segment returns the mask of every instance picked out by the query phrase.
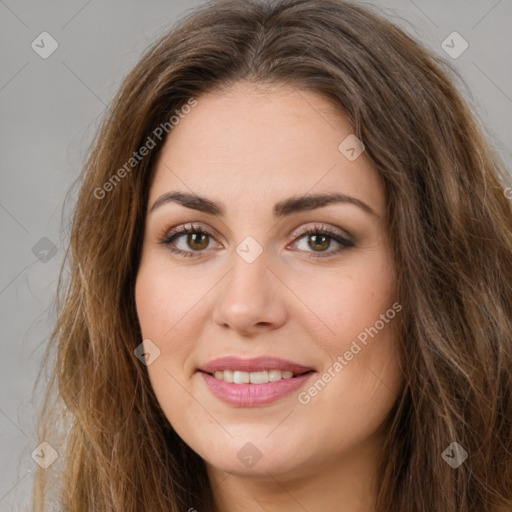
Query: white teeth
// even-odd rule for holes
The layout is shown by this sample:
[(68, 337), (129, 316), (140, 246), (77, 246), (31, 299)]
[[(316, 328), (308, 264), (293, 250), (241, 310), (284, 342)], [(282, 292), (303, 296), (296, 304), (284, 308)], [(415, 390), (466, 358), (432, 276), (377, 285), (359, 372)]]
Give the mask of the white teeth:
[(240, 371), (234, 371), (234, 383), (237, 384), (249, 383), (250, 381), (250, 375), (248, 372)]
[(249, 373), (250, 383), (257, 384), (261, 384), (268, 383), (269, 379), (268, 371), (259, 371), (257, 372), (251, 372)]
[(280, 380), (282, 376), (281, 371), (279, 370), (270, 370), (268, 373), (269, 380), (270, 382), (274, 382)]
[(217, 371), (214, 372), (214, 377), (220, 380), (223, 380), (230, 383), (241, 384), (251, 383), (254, 384), (264, 384), (270, 382), (275, 382), (284, 379), (289, 379), (293, 377), (293, 371), (283, 371), (275, 369), (273, 370), (268, 370), (252, 372), (240, 371), (233, 370)]

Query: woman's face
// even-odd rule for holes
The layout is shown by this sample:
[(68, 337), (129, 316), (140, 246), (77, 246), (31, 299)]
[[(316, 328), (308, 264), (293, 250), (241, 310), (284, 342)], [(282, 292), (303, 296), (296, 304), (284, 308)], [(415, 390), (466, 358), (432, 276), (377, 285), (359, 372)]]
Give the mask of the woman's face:
[[(146, 352), (152, 354), (147, 369), (158, 401), (168, 420), (180, 437), (212, 467), (233, 473), (246, 474), (299, 475), (327, 467), (378, 444), (383, 433), (378, 430), (396, 400), (402, 381), (393, 331), (401, 306), (395, 302), (393, 271), (385, 224), (385, 198), (382, 182), (365, 153), (360, 154), (347, 119), (319, 94), (284, 86), (267, 91), (239, 83), (225, 92), (200, 96), (195, 107), (173, 128), (161, 152), (150, 191), (142, 257), (136, 283), (136, 304)], [(348, 197), (346, 201), (318, 202), (313, 197), (328, 194)], [(193, 223), (191, 234), (174, 232)], [(164, 195), (181, 193), (173, 199)]]

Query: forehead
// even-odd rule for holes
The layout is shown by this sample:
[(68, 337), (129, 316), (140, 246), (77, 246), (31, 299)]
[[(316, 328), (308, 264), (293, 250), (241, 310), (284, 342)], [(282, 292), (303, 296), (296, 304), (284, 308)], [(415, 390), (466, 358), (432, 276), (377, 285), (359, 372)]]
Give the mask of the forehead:
[(250, 84), (238, 84), (225, 91), (205, 94), (196, 98), (197, 104), (170, 132), (158, 160), (150, 193), (150, 203), (160, 194), (173, 190), (186, 191), (219, 199), (223, 202), (256, 200), (260, 203), (267, 200), (275, 202), (284, 196), (336, 191), (364, 198), (376, 211), (384, 211), (383, 187), (379, 177), (365, 153), (352, 162), (337, 148), (353, 131), (343, 112), (320, 94), (305, 90), (284, 86), (263, 89)]

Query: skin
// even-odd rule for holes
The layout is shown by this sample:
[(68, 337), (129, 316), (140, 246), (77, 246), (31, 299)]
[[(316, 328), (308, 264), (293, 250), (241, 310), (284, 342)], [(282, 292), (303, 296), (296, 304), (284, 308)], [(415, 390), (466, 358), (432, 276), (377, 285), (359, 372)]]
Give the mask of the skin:
[[(142, 255), (136, 283), (136, 307), (144, 339), (151, 339), (161, 353), (147, 368), (156, 397), (169, 422), (185, 442), (205, 460), (219, 511), (334, 510), (344, 512), (375, 512), (376, 487), (374, 479), (377, 455), (384, 435), (382, 424), (400, 393), (402, 382), (393, 319), (382, 328), (307, 404), (299, 403), (298, 393), (307, 389), (344, 354), (362, 331), (374, 325), (396, 300), (393, 269), (385, 219), (386, 203), (382, 181), (365, 153), (351, 162), (337, 148), (353, 130), (345, 116), (320, 94), (283, 85), (272, 89), (244, 82), (197, 98), (198, 105), (174, 128), (161, 151), (150, 190)], [(212, 395), (197, 367), (225, 354), (246, 357), (273, 355), (315, 368), (318, 373), (298, 391), (267, 405), (251, 407), (230, 406)], [(353, 204), (337, 203), (275, 219), (272, 212), (274, 204), (291, 196), (335, 191), (365, 201), (375, 212), (375, 216)], [(169, 191), (193, 192), (224, 204), (227, 213), (222, 218), (169, 202), (149, 212), (157, 198)], [(174, 247), (200, 255), (188, 258), (173, 253), (161, 241), (172, 228), (191, 222), (212, 234), (204, 243), (187, 240), (186, 234), (174, 241)], [(355, 247), (345, 248), (333, 239), (322, 245), (311, 245), (311, 235), (294, 236), (298, 229), (316, 225), (355, 238)], [(250, 264), (235, 249), (248, 235), (254, 238), (264, 251)], [(243, 464), (236, 453), (250, 441), (262, 455), (251, 468)]]

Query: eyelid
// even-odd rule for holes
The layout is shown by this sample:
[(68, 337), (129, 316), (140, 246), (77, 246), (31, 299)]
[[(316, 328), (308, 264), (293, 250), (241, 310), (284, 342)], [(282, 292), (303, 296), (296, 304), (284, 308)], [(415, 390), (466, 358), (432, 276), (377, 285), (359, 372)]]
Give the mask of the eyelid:
[(302, 226), (295, 231), (292, 232), (289, 236), (293, 237), (294, 243), (297, 238), (306, 233), (313, 230), (326, 231), (331, 231), (340, 237), (351, 243), (355, 243), (354, 237), (344, 230), (331, 225), (314, 222), (312, 227), (310, 224), (308, 224)]
[[(184, 232), (188, 229), (192, 230), (203, 231), (216, 238), (223, 238), (214, 228), (202, 226), (200, 222), (187, 222), (187, 223), (179, 225), (170, 229), (166, 226), (160, 234), (159, 239), (168, 238), (175, 234)], [(293, 237), (293, 242), (298, 237), (313, 229), (333, 231), (341, 237), (351, 242), (355, 242), (354, 237), (344, 230), (330, 225), (313, 222), (313, 226), (309, 223), (302, 226), (296, 230), (291, 232), (287, 237)]]
[(223, 238), (216, 230), (210, 227), (205, 227), (199, 222), (188, 222), (169, 229), (168, 227), (164, 228), (158, 237), (159, 239), (164, 240), (168, 239), (177, 234), (186, 234), (188, 230), (200, 232), (204, 232), (206, 234), (215, 238)]

